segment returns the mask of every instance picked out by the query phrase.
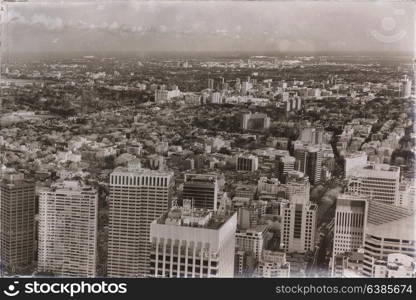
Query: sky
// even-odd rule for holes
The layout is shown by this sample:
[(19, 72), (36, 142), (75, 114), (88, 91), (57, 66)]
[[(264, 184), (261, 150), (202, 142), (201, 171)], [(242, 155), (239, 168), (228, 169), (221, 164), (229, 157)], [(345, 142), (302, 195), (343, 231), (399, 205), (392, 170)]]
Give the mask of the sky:
[(7, 18), (2, 19), (5, 24), (6, 43), (10, 52), (124, 51), (276, 51), (284, 52), (297, 51), (305, 52), (324, 51), (414, 51), (415, 37), (415, 6), (412, 2), (374, 1), (365, 2), (337, 1), (154, 1), (96, 1), (92, 0), (76, 1), (48, 1), (30, 0), (26, 3), (9, 3)]

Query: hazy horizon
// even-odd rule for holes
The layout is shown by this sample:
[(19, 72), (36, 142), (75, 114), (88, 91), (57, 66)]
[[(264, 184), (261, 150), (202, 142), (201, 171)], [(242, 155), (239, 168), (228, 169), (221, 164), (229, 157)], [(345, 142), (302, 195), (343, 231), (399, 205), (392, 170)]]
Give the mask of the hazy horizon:
[(57, 3), (38, 1), (31, 1), (27, 3), (9, 3), (6, 31), (8, 53), (113, 52), (262, 52), (294, 53), (339, 52), (351, 53), (362, 52), (414, 52), (414, 4), (410, 2), (386, 2), (382, 1), (360, 2), (335, 2), (297, 1), (293, 2), (251, 1), (135, 1), (100, 2), (93, 1), (75, 2), (70, 1)]

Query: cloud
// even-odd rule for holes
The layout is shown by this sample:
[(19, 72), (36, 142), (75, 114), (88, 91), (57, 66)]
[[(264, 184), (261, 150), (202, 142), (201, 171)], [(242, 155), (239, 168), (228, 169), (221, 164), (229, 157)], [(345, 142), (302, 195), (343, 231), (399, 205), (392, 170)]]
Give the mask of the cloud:
[[(372, 36), (364, 34), (370, 29), (381, 31), (380, 23), (384, 15), (396, 17), (397, 27), (406, 31), (411, 38), (414, 30), (406, 3), (399, 3), (402, 7), (400, 17), (390, 13), (395, 10), (389, 5), (370, 6), (362, 3), (309, 3), (270, 1), (140, 1), (131, 0), (100, 3), (95, 1), (87, 3), (58, 3), (14, 5), (10, 4), (8, 20), (15, 44), (22, 49), (30, 49), (31, 35), (39, 38), (33, 47), (38, 48), (52, 40), (59, 34), (59, 45), (64, 51), (66, 45), (74, 43), (73, 37), (78, 35), (78, 43), (80, 47), (90, 44), (100, 49), (111, 45), (117, 48), (121, 45), (139, 50), (144, 47), (173, 49), (180, 48), (216, 50), (279, 50), (283, 51), (300, 50), (360, 50), (379, 49), (380, 42)], [(414, 38), (408, 39), (404, 38), (397, 43), (387, 45), (393, 48), (406, 49), (414, 44)], [(308, 9), (303, 9), (307, 3)]]
[(42, 25), (48, 29), (53, 30), (62, 29), (64, 25), (63, 20), (59, 17), (53, 17), (42, 14), (34, 14), (30, 20), (30, 25)]

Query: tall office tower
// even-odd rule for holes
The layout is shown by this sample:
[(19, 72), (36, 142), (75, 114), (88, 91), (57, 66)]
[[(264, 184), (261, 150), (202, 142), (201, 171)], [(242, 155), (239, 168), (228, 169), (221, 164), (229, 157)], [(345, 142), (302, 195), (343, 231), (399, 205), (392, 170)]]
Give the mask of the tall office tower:
[(280, 183), (278, 179), (276, 178), (274, 178), (260, 177), (258, 181), (257, 189), (259, 193), (264, 192), (266, 192), (272, 194), (277, 194), (280, 190)]
[(142, 169), (139, 162), (131, 162), (127, 168), (120, 167), (111, 172), (110, 179), (109, 214), (109, 231), (107, 275), (110, 277), (137, 277), (146, 276), (148, 272), (150, 249), (149, 239), (150, 227), (150, 223), (157, 218), (170, 207), (171, 189), (173, 174), (174, 173)]
[(415, 180), (402, 179), (399, 186), (399, 201), (398, 206), (404, 207), (409, 209), (412, 210), (416, 210), (415, 201), (416, 200), (415, 195)]
[(400, 97), (407, 98), (408, 98), (411, 96), (412, 80), (411, 80), (405, 75), (403, 79), (401, 80), (400, 85), (401, 90), (400, 91)]
[(41, 190), (39, 194), (39, 217), (38, 270), (43, 272), (49, 271), (56, 275), (72, 277), (96, 277), (97, 237), (98, 203), (98, 192), (90, 186), (74, 181), (65, 181), (53, 185), (49, 188)]
[(306, 168), (306, 173), (309, 177), (311, 184), (316, 184), (321, 180), (322, 168), (322, 157), (323, 155), (321, 150), (317, 147), (308, 147), (307, 161)]
[(222, 94), (219, 92), (213, 92), (210, 99), (211, 103), (216, 104), (220, 104), (222, 100)]
[(247, 81), (243, 81), (245, 82), (242, 82), (241, 89), (241, 95), (247, 95), (247, 93), (251, 90), (253, 86), (251, 82)]
[(295, 164), (295, 170), (302, 172), (305, 174), (306, 174), (307, 166), (308, 152), (305, 146), (303, 145), (300, 146), (296, 145), (295, 146), (294, 150)]
[(266, 234), (269, 227), (266, 225), (259, 225), (253, 228), (245, 229), (238, 229), (235, 235), (236, 241), (236, 250), (241, 251), (245, 251), (248, 255), (252, 256), (257, 259), (260, 258), (267, 240), (266, 239)]
[(235, 85), (234, 87), (236, 91), (240, 91), (241, 89), (241, 82), (240, 78), (236, 78)]
[(347, 190), (350, 192), (366, 195), (373, 199), (383, 203), (390, 204), (399, 205), (400, 199), (399, 186), (400, 188), (400, 167), (392, 166), (385, 164), (367, 164), (366, 166), (355, 168), (349, 179)]
[(232, 216), (218, 215), (209, 210), (192, 208), (188, 200), (183, 207), (175, 207), (151, 223), (150, 231), (151, 250), (149, 276), (158, 277), (196, 277), (200, 278), (221, 277), (234, 277), (235, 234), (237, 222), (235, 212)]
[(242, 250), (236, 250), (235, 254), (234, 269), (234, 276), (235, 278), (239, 278), (243, 277), (250, 276), (249, 265), (249, 264), (253, 266), (254, 266), (254, 259), (249, 260), (251, 259), (250, 258), (246, 252)]
[(359, 168), (367, 165), (367, 154), (364, 152), (355, 152), (353, 153), (347, 154), (344, 158), (344, 175), (346, 178), (351, 176), (354, 175), (354, 171), (357, 167)]
[(253, 113), (247, 113), (242, 115), (241, 120), (241, 128), (244, 130), (262, 131), (270, 128), (270, 124), (271, 120), (266, 114), (260, 113), (251, 114)]
[(297, 171), (289, 171), (288, 174), (286, 186), (287, 192), (287, 197), (291, 202), (304, 203), (309, 202), (310, 196), (310, 185), (309, 178), (301, 172)]
[(416, 231), (415, 227), (416, 221), (416, 217), (415, 213), (405, 208), (372, 200), (370, 200), (368, 210), (367, 226), (365, 231), (364, 248), (363, 275), (369, 277), (375, 277), (376, 265), (383, 262), (387, 263), (389, 254), (403, 254), (415, 258), (416, 256)]
[(257, 170), (258, 168), (258, 157), (251, 154), (241, 154), (236, 157), (236, 170), (239, 171), (244, 171), (253, 172)]
[(158, 103), (163, 103), (167, 101), (168, 101), (168, 91), (163, 89), (158, 89), (156, 90), (155, 91), (155, 102)]
[(218, 187), (217, 175), (195, 174), (185, 174), (183, 189), (183, 194), (182, 198), (185, 199), (191, 200), (194, 208), (201, 208), (210, 209), (216, 211), (217, 209)]
[(307, 127), (303, 128), (300, 134), (300, 140), (304, 143), (305, 143), (313, 145), (318, 144), (323, 144), (324, 128), (320, 126), (318, 127)]
[(286, 252), (281, 252), (269, 250), (264, 250), (262, 256), (255, 270), (254, 277), (263, 278), (286, 278), (290, 277), (290, 263), (286, 261)]
[(312, 146), (296, 146), (294, 151), (295, 159), (296, 159), (295, 168), (298, 171), (304, 172), (309, 177), (311, 184), (315, 184), (319, 182), (321, 178), (322, 170), (322, 166), (323, 154), (322, 150), (318, 147)]
[(32, 263), (34, 259), (35, 241), (35, 183), (25, 179), (23, 174), (12, 172), (4, 174), (0, 184), (0, 244), (2, 271), (9, 273), (13, 273), (18, 272), (20, 267), (24, 267)]
[(243, 206), (237, 207), (237, 205), (232, 208), (236, 209), (237, 208), (238, 214), (237, 216), (238, 220), (238, 227), (242, 229), (247, 229), (255, 227), (258, 225), (264, 208), (261, 201), (253, 201)]
[(214, 79), (209, 78), (208, 81), (208, 89), (209, 89), (213, 90), (214, 88)]
[(336, 204), (334, 227), (333, 250), (333, 257), (338, 254), (355, 251), (363, 245), (364, 237), (364, 232), (366, 224), (367, 210), (368, 209), (367, 204), (368, 198), (362, 196), (346, 194), (342, 194), (338, 196)]
[(309, 197), (309, 192), (310, 186), (308, 178), (298, 173), (297, 175), (293, 172), (290, 177), (289, 176), (287, 185), (289, 201), (282, 202), (280, 208), (280, 214), (282, 219), (281, 230), (281, 240), (282, 248), (287, 252), (298, 252), (302, 253), (313, 250), (315, 237), (317, 205), (310, 202)]
[(295, 157), (286, 155), (287, 156), (280, 157), (278, 162), (277, 163), (277, 175), (279, 180), (284, 183), (286, 182), (286, 179), (287, 175), (289, 172), (294, 170), (296, 160)]
[(172, 99), (173, 98), (178, 97), (182, 94), (181, 93), (177, 86), (174, 86), (173, 89), (169, 90), (167, 90), (163, 87), (160, 89), (155, 90), (155, 102), (158, 103), (164, 103)]
[(301, 110), (302, 102), (301, 98), (297, 96), (293, 97), (291, 97), (287, 99), (286, 104), (286, 110), (287, 112), (292, 111), (297, 111)]
[(309, 126), (304, 128), (303, 128), (301, 132), (300, 133), (300, 139), (303, 143), (307, 143), (312, 144), (313, 137), (315, 130), (315, 128)]

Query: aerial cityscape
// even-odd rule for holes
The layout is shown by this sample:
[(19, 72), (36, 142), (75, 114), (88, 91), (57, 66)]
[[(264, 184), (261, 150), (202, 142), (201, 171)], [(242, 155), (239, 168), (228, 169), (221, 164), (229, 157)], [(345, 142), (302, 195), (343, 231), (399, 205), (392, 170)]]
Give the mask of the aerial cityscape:
[[(355, 32), (365, 31), (361, 25), (371, 23), (373, 9), (356, 4), (335, 4), (306, 3), (310, 10), (323, 13), (302, 18), (298, 4), (227, 1), (223, 4), (178, 2), (140, 3), (134, 2), (58, 4), (14, 3), (5, 1), (1, 15), (0, 142), (0, 276), (53, 277), (213, 278), (218, 277), (253, 278), (323, 277), (347, 278), (416, 277), (415, 79), (416, 63), (410, 48), (414, 35), (405, 2), (399, 9), (388, 4), (374, 8), (388, 14), (383, 24), (390, 24), (392, 11), (398, 12), (397, 30), (408, 34), (395, 40), (380, 38), (383, 26), (356, 37)], [(272, 34), (274, 26), (291, 25), (290, 21), (304, 23), (287, 34)], [(357, 21), (345, 30), (342, 19), (336, 20), (340, 10)], [(309, 35), (317, 41), (312, 46), (304, 37)], [(209, 20), (215, 14), (219, 22), (211, 24)], [(327, 41), (345, 38), (345, 43)], [(90, 18), (83, 11), (97, 13)]]

